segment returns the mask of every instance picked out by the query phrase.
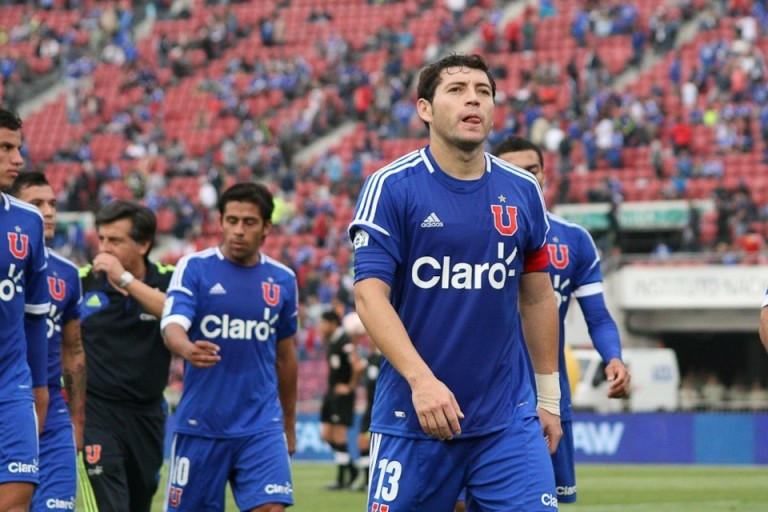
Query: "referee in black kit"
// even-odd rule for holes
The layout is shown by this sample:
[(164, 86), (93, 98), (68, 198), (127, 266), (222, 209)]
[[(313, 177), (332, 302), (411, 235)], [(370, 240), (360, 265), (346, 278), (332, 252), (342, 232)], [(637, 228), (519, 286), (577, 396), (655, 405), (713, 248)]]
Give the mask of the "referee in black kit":
[(173, 269), (150, 261), (148, 257), (155, 237), (156, 219), (152, 211), (134, 202), (118, 200), (103, 207), (95, 217), (100, 250), (93, 262), (80, 270), (83, 292), (81, 315), (83, 344), (88, 357), (84, 443), (85, 465), (100, 512), (148, 512), (158, 485), (159, 473), (163, 460), (164, 431), (166, 415), (163, 392), (167, 384), (171, 356), (164, 344), (159, 327), (165, 295)]

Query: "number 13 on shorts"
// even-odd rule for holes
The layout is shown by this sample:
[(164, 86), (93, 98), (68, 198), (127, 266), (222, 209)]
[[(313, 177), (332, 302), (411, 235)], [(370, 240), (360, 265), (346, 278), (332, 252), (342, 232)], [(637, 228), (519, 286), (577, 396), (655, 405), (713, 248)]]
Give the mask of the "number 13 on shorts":
[[(401, 462), (382, 459), (377, 462), (378, 475), (373, 494), (373, 500), (382, 500), (390, 502), (394, 500), (397, 496), (399, 488), (399, 482), (402, 472)], [(385, 512), (389, 509), (387, 505), (382, 505), (377, 509), (378, 503), (373, 503), (373, 511)]]

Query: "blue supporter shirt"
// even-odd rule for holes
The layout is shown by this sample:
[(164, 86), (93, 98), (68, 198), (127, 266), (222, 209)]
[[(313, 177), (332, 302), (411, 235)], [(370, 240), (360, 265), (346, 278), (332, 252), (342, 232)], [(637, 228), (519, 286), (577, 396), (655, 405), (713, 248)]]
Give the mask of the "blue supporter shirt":
[(297, 285), (294, 271), (261, 253), (258, 265), (247, 267), (238, 265), (224, 257), (217, 247), (182, 257), (177, 266), (168, 289), (161, 328), (175, 322), (185, 328), (191, 341), (206, 340), (219, 345), (221, 360), (211, 368), (198, 368), (185, 363), (183, 392), (177, 411), (177, 432), (213, 438), (246, 436), (262, 432), (283, 430), (283, 417), (278, 395), (278, 384), (275, 366), (277, 341), (294, 336), (297, 329)]
[(555, 215), (548, 213), (550, 230), (547, 236), (547, 245), (550, 263), (550, 276), (558, 302), (560, 326), (559, 355), (559, 363), (561, 398), (561, 421), (572, 420), (571, 394), (567, 375), (564, 350), (565, 340), (565, 321), (572, 295), (579, 301), (595, 345), (605, 362), (614, 357), (621, 358), (621, 348), (618, 330), (604, 305), (602, 279), (599, 255), (590, 234), (583, 228)]
[[(0, 401), (31, 396), (32, 376), (27, 360), (28, 347), (34, 360), (45, 360), (45, 340), (28, 340), (25, 331), (25, 314), (43, 315), (48, 312), (50, 305), (45, 273), (47, 263), (44, 242), (42, 217), (38, 209), (13, 197), (0, 193), (0, 271), (0, 324), (2, 328), (0, 336)], [(44, 372), (35, 379), (45, 381)]]
[(48, 259), (47, 276), (47, 285), (51, 299), (51, 308), (48, 314), (47, 323), (48, 349), (48, 382), (50, 399), (48, 413), (45, 425), (46, 430), (50, 427), (55, 427), (71, 420), (61, 393), (62, 363), (61, 359), (62, 343), (62, 327), (70, 321), (80, 318), (80, 304), (82, 300), (81, 282), (79, 276), (77, 267), (68, 260), (47, 248)]
[[(408, 154), (370, 176), (363, 187), (349, 231), (355, 248), (355, 280), (379, 278), (391, 287), (391, 301), (418, 352), (435, 374), (454, 394), (465, 416), (461, 423), (463, 437), (484, 435), (504, 428), (516, 417), (535, 415), (535, 403), (517, 312), (519, 280), (523, 272), (547, 270), (545, 242), (548, 225), (543, 198), (536, 180), (529, 173), (486, 154), (486, 172), (480, 179), (467, 181), (455, 179), (440, 169), (427, 147)], [(413, 438), (426, 438), (413, 408), (409, 385), (384, 357), (377, 386), (372, 416), (372, 431)]]

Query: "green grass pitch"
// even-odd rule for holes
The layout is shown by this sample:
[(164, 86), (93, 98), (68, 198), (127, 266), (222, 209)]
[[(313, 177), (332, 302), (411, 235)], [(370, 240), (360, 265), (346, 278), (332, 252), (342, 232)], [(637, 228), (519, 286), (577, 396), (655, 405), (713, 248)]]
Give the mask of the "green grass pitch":
[[(755, 466), (625, 465), (578, 465), (577, 470), (579, 497), (577, 504), (561, 505), (560, 510), (568, 512), (748, 512), (768, 510), (768, 468)], [(333, 480), (336, 468), (329, 464), (296, 463), (293, 467), (296, 505), (288, 510), (295, 512), (365, 512), (365, 493), (349, 491), (326, 491), (322, 488)], [(153, 504), (153, 512), (161, 512), (164, 484), (164, 480)], [(234, 502), (228, 492), (226, 511), (237, 511)]]

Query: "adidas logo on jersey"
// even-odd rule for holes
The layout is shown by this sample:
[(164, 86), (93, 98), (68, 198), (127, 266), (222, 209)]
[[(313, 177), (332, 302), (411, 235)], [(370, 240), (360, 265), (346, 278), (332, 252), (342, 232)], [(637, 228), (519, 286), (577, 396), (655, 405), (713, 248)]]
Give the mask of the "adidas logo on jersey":
[(223, 286), (219, 283), (217, 283), (209, 290), (209, 294), (216, 295), (220, 295), (225, 294), (227, 293)]
[(443, 223), (437, 216), (433, 211), (421, 224), (421, 227), (424, 228), (443, 227), (444, 225)]

